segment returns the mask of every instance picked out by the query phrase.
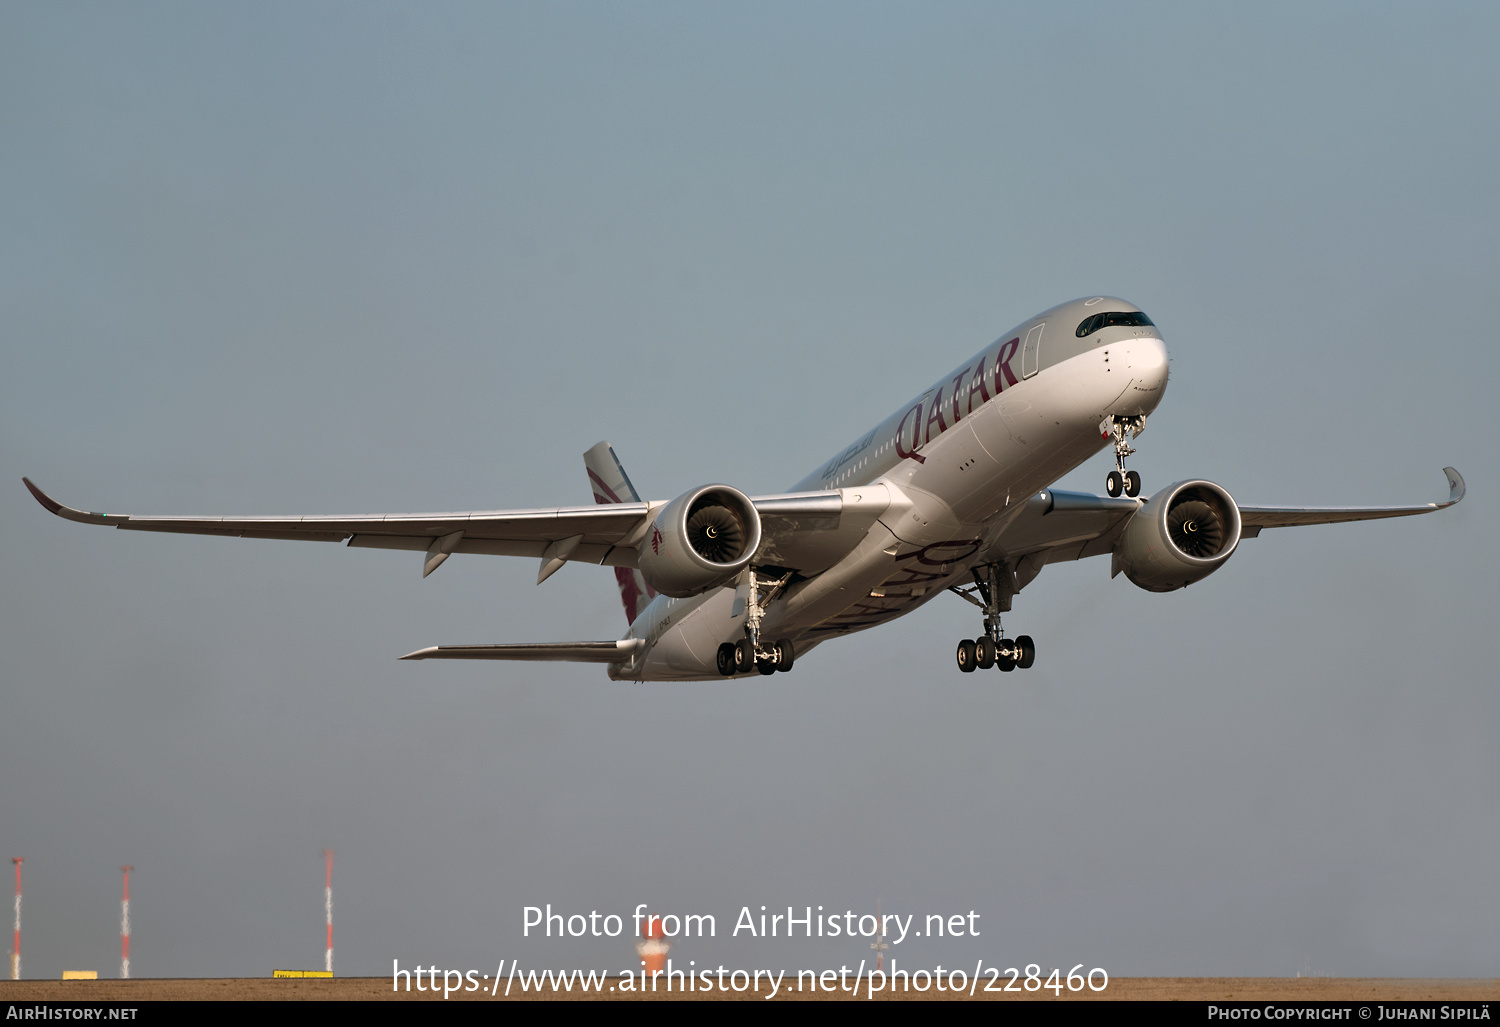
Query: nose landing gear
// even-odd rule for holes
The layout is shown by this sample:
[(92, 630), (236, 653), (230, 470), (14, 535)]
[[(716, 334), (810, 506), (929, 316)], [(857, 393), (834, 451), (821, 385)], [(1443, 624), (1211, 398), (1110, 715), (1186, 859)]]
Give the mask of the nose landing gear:
[(1028, 634), (1013, 639), (1004, 637), (1001, 622), (1001, 613), (1010, 611), (1014, 588), (1014, 574), (1009, 564), (994, 564), (972, 570), (976, 585), (967, 588), (951, 587), (951, 591), (981, 608), (984, 614), (985, 633), (979, 639), (959, 641), (955, 656), (959, 671), (971, 674), (976, 668), (987, 669), (994, 667), (1003, 672), (1029, 668), (1034, 664), (1036, 653), (1034, 641)]
[(1131, 439), (1137, 438), (1144, 430), (1145, 417), (1137, 415), (1107, 415), (1100, 425), (1101, 435), (1114, 440), (1117, 469), (1108, 474), (1106, 480), (1106, 490), (1109, 497), (1116, 498), (1122, 494), (1133, 498), (1139, 496), (1141, 489), (1141, 480), (1138, 472), (1124, 470), (1125, 458), (1136, 451), (1126, 439), (1127, 433)]

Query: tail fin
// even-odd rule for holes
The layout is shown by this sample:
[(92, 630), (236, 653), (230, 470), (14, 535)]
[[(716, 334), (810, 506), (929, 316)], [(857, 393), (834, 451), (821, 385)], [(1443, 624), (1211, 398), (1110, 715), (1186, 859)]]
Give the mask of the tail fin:
[[(600, 504), (639, 502), (640, 498), (608, 442), (602, 441), (584, 453), (584, 461), (595, 500)], [(614, 570), (628, 622), (632, 624), (656, 594), (646, 583), (638, 570), (617, 566)]]

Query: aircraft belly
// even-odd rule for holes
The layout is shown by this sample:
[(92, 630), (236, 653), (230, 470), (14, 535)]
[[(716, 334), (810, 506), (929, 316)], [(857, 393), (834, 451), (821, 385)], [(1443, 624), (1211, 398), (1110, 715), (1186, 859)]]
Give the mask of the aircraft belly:
[(719, 638), (714, 637), (714, 624), (720, 620), (729, 623), (728, 612), (734, 596), (733, 589), (718, 588), (698, 596), (681, 599), (658, 598), (632, 629), (633, 636), (648, 638), (648, 649), (636, 672), (622, 675), (637, 680), (687, 680), (717, 677), (714, 659)]

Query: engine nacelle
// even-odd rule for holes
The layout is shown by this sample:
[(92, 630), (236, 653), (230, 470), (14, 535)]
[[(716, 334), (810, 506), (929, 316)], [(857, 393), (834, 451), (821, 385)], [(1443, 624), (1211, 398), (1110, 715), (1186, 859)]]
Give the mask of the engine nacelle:
[(1123, 571), (1132, 582), (1143, 589), (1155, 592), (1169, 592), (1200, 580), (1224, 564), (1235, 549), (1241, 535), (1241, 520), (1237, 504), (1222, 487), (1202, 479), (1174, 483), (1148, 499), (1130, 520), (1114, 549), (1114, 573)]
[(656, 591), (672, 598), (686, 598), (726, 584), (747, 566), (761, 542), (760, 516), (746, 495), (726, 485), (706, 485), (679, 496), (660, 511), (641, 545), (638, 566), (645, 580)]

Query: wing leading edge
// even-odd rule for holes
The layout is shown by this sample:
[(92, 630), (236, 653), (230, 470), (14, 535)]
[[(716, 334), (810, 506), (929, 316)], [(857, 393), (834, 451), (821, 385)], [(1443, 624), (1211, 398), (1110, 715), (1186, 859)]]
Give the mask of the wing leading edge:
[(1446, 466), (1443, 470), (1449, 486), (1449, 496), (1446, 502), (1397, 507), (1355, 507), (1333, 508), (1298, 507), (1266, 507), (1250, 506), (1240, 507), (1242, 526), (1242, 537), (1255, 537), (1262, 528), (1346, 522), (1416, 515), (1444, 509), (1455, 505), (1464, 498), (1466, 487), (1463, 478), (1455, 468)]
[[(549, 509), (385, 515), (267, 517), (230, 517), (142, 516), (86, 511), (67, 506), (51, 498), (28, 478), (22, 480), (41, 505), (55, 515), (77, 522), (133, 530), (256, 538), (342, 542), (353, 548), (380, 548), (425, 552), (424, 577), (455, 552), (542, 558), (565, 558), (569, 562), (635, 567), (638, 549), (663, 501), (631, 502)], [(751, 501), (771, 526), (793, 529), (811, 520), (821, 527), (838, 523), (846, 503), (837, 491), (753, 497)]]
[[(1140, 500), (1053, 490), (1032, 495), (1023, 513), (1007, 528), (985, 560), (1003, 556), (1016, 565), (1018, 587), (1023, 587), (1046, 563), (1065, 562), (1110, 553), (1128, 521), (1141, 504)], [(1467, 487), (1457, 469), (1443, 468), (1450, 489), (1447, 501), (1416, 505), (1384, 507), (1290, 507), (1240, 506), (1243, 538), (1255, 538), (1263, 528), (1347, 522), (1417, 515), (1451, 507), (1463, 499)]]

